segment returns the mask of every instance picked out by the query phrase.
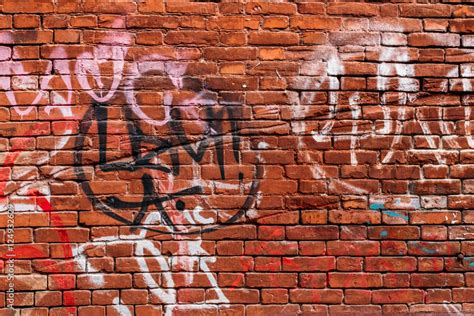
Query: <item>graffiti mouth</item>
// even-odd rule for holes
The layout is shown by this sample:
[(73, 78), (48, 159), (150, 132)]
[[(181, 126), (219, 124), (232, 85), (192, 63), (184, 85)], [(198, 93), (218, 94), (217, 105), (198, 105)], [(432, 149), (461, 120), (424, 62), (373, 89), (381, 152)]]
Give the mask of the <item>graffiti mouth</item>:
[(144, 206), (148, 206), (160, 204), (169, 201), (177, 199), (180, 197), (203, 193), (202, 186), (194, 186), (187, 189), (182, 190), (171, 194), (167, 194), (161, 197), (155, 197), (155, 195), (144, 195), (145, 200), (141, 202), (131, 202), (125, 201), (117, 197), (107, 197), (103, 202), (108, 206), (114, 208), (121, 209), (125, 209), (138, 208)]
[(147, 160), (137, 160), (134, 162), (119, 162), (107, 164), (100, 164), (99, 166), (100, 170), (105, 172), (116, 171), (136, 171), (140, 169), (152, 169), (160, 171), (167, 173), (171, 173), (172, 171), (171, 169), (162, 164), (149, 164)]
[[(95, 195), (90, 185), (85, 178), (82, 179), (81, 188), (95, 208), (112, 218), (122, 223), (126, 226), (130, 226), (130, 231), (132, 232), (138, 229), (144, 229), (152, 232), (164, 234), (171, 234), (192, 235), (210, 232), (223, 228), (238, 221), (254, 205), (258, 191), (260, 179), (263, 174), (263, 168), (258, 165), (245, 200), (242, 205), (232, 216), (222, 223), (200, 224), (191, 229), (189, 228), (190, 224), (177, 224), (173, 222), (163, 204), (170, 201), (175, 201), (177, 211), (183, 211), (185, 207), (185, 203), (180, 198), (184, 196), (194, 196), (203, 192), (203, 188), (200, 186), (191, 187), (177, 192), (156, 197), (156, 195), (145, 195), (143, 201), (139, 202), (132, 202), (123, 200), (114, 196), (103, 198)], [(157, 208), (150, 212), (159, 212), (161, 217), (162, 223), (167, 227), (162, 229), (156, 228), (157, 223), (142, 223), (149, 207)], [(126, 210), (139, 209), (138, 213), (134, 216), (133, 220), (129, 220), (115, 212), (115, 210)], [(83, 173), (77, 171), (81, 167), (77, 167), (76, 171), (79, 179)]]

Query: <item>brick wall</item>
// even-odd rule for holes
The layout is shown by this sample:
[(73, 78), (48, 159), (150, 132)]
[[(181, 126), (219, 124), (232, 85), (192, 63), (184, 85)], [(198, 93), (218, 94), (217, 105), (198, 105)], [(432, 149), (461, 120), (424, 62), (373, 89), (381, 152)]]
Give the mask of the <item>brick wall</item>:
[(474, 7), (461, 0), (425, 1), (400, 0), (369, 2), (228, 2), (216, 3), (141, 1), (37, 1), (1, 0), (0, 5), (0, 257), (0, 314), (8, 316), (9, 306), (22, 315), (293, 315), (299, 312), (337, 313), (428, 312), (453, 313), (474, 312), (474, 163), (473, 112), (474, 54)]

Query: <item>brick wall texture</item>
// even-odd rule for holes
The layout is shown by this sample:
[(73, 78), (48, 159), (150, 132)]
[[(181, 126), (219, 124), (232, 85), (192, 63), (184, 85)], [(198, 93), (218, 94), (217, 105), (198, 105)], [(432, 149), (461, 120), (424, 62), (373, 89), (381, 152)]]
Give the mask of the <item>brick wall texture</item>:
[(274, 315), (407, 312), (474, 313), (474, 5), (470, 0), (406, 0), (354, 2), (337, 1), (216, 2), (56, 0), (0, 0), (0, 258), (0, 315)]

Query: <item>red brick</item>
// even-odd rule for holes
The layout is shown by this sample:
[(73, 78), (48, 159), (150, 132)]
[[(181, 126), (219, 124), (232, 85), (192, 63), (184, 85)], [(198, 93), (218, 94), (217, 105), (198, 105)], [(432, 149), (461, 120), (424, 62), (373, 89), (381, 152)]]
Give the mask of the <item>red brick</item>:
[(416, 271), (417, 267), (417, 259), (410, 257), (399, 257), (401, 258), (393, 257), (381, 257), (377, 258), (375, 257), (366, 258), (365, 265), (366, 271)]
[(92, 15), (86, 16), (88, 15), (84, 16), (71, 17), (70, 21), (70, 25), (73, 27), (81, 28), (96, 27), (97, 25), (97, 17)]
[(423, 298), (424, 296), (423, 291), (415, 289), (405, 289), (401, 290), (379, 290), (373, 291), (372, 296), (372, 304), (380, 304), (409, 303), (419, 303), (423, 302)]
[(412, 287), (422, 288), (429, 287), (460, 287), (464, 286), (464, 276), (461, 274), (457, 274), (451, 273), (453, 274), (443, 273), (438, 273), (436, 274), (412, 274), (411, 279), (411, 283)]
[(454, 20), (450, 21), (450, 31), (452, 32), (467, 33), (471, 33), (474, 29), (474, 19), (462, 19), (460, 20)]
[(25, 2), (20, 2), (12, 0), (7, 0), (3, 2), (3, 6), (2, 11), (6, 13), (49, 13), (53, 12), (54, 6), (53, 1), (49, 0), (37, 0), (32, 6), (31, 3)]
[(455, 34), (445, 34), (435, 33), (437, 34), (429, 33), (413, 33), (408, 36), (408, 45), (412, 46), (421, 47), (437, 46), (448, 47), (455, 47), (460, 46), (460, 36)]
[(379, 306), (370, 305), (364, 306), (365, 305), (357, 306), (352, 306), (339, 305), (335, 306), (329, 306), (329, 310), (331, 314), (335, 314), (356, 313), (380, 313), (382, 308)]
[(35, 295), (35, 305), (38, 306), (60, 306), (62, 303), (62, 296), (60, 291), (49, 291), (47, 292), (36, 292)]
[(312, 16), (306, 16), (298, 16), (290, 18), (290, 27), (295, 29), (299, 29), (308, 30), (306, 29), (315, 30), (338, 30), (341, 26), (341, 19), (337, 18), (316, 18)]
[(146, 290), (130, 289), (125, 289), (127, 290), (122, 290), (121, 293), (120, 297), (123, 304), (147, 304), (148, 300), (148, 291)]
[[(222, 292), (228, 299), (234, 303), (239, 303), (254, 304), (259, 301), (259, 291), (254, 289), (223, 289)], [(215, 300), (217, 297), (216, 291), (212, 289), (206, 291), (206, 300)]]
[(323, 3), (303, 2), (302, 3), (298, 3), (298, 10), (300, 13), (307, 14), (314, 14), (318, 15), (320, 14), (324, 14), (325, 10), (325, 6)]
[(170, 13), (195, 13), (203, 15), (216, 13), (217, 5), (212, 3), (175, 3), (169, 2), (171, 3), (166, 3), (166, 11)]
[(351, 304), (359, 305), (366, 304), (370, 304), (371, 300), (371, 291), (369, 290), (349, 289), (346, 289), (348, 290), (345, 290), (344, 301), (345, 303), (350, 305)]
[(293, 288), (297, 286), (297, 280), (298, 278), (296, 273), (250, 273), (246, 275), (246, 284), (250, 287), (270, 287), (289, 288)]
[(445, 301), (451, 301), (452, 297), (451, 295), (451, 291), (447, 289), (428, 289), (426, 292), (426, 303), (441, 303)]
[(357, 42), (359, 45), (370, 46), (378, 45), (380, 42), (380, 35), (376, 33), (370, 33), (348, 32), (329, 32), (329, 41), (334, 45), (349, 45), (355, 42)]
[(357, 3), (359, 4), (351, 3), (329, 3), (326, 11), (328, 14), (341, 15), (364, 16), (374, 16), (378, 15), (379, 10), (379, 6), (375, 4)]
[(217, 34), (216, 32), (202, 31), (171, 31), (166, 34), (165, 39), (165, 43), (170, 44), (188, 44), (209, 45), (216, 44), (218, 40)]
[(248, 313), (249, 314), (257, 316), (273, 315), (282, 314), (292, 314), (297, 313), (301, 310), (300, 309), (299, 305), (295, 304), (286, 304), (282, 305), (249, 305), (246, 309)]
[(299, 43), (299, 39), (298, 34), (294, 33), (286, 32), (253, 32), (249, 34), (248, 40), (249, 44), (260, 45), (283, 45), (281, 46), (290, 45), (295, 45)]
[(256, 257), (255, 260), (255, 271), (262, 271), (270, 272), (281, 271), (281, 261), (280, 257)]
[(327, 285), (327, 278), (326, 274), (320, 273), (301, 273), (299, 276), (299, 283), (301, 287), (306, 288), (325, 288)]
[(298, 256), (300, 257), (285, 257), (282, 259), (283, 263), (283, 271), (296, 271), (300, 272), (307, 271), (327, 271), (335, 269), (335, 261), (334, 257), (316, 257), (318, 258)]
[(339, 271), (362, 271), (363, 269), (363, 259), (359, 257), (338, 257), (336, 261), (336, 269)]
[(458, 289), (453, 289), (452, 293), (453, 297), (453, 302), (472, 302), (474, 301), (473, 296), (474, 292), (472, 288), (456, 288)]
[(79, 275), (77, 278), (77, 288), (82, 289), (101, 289), (130, 288), (132, 283), (131, 282), (131, 276), (128, 274), (102, 274), (104, 280), (103, 284), (95, 284), (94, 279), (87, 275)]
[(279, 14), (292, 15), (296, 13), (296, 5), (292, 3), (269, 3), (262, 2), (258, 3), (250, 3), (246, 4), (245, 9), (246, 13), (255, 14)]
[(298, 246), (296, 242), (286, 241), (249, 241), (245, 243), (245, 255), (269, 255), (273, 256), (282, 255), (296, 255), (297, 253)]
[(16, 28), (38, 28), (40, 24), (40, 19), (38, 15), (15, 15), (13, 21), (13, 26)]
[(75, 287), (75, 280), (76, 280), (74, 275), (62, 274), (58, 274), (56, 275), (52, 275), (48, 276), (48, 288), (51, 290), (59, 290), (74, 289)]
[(416, 255), (442, 256), (453, 255), (458, 255), (460, 248), (460, 244), (457, 242), (429, 242), (413, 241), (408, 243), (409, 254)]
[(327, 240), (338, 239), (339, 233), (337, 226), (295, 226), (293, 227), (288, 227), (286, 231), (286, 235), (288, 239), (293, 240)]
[(265, 304), (284, 304), (288, 303), (289, 298), (288, 291), (285, 289), (262, 289), (261, 293), (262, 299), (262, 303)]
[(420, 237), (420, 229), (417, 227), (407, 226), (409, 227), (385, 226), (380, 226), (376, 227), (368, 227), (368, 234), (370, 239), (417, 239)]
[(374, 241), (328, 241), (327, 246), (327, 253), (330, 255), (350, 255), (365, 256), (378, 255), (380, 252), (379, 243)]
[(330, 287), (335, 288), (376, 288), (382, 286), (382, 275), (374, 273), (328, 273), (328, 282)]
[(53, 31), (38, 31), (26, 30), (24, 31), (0, 31), (0, 44), (16, 44), (14, 45), (23, 44), (46, 44), (51, 42), (53, 37)]
[(85, 0), (83, 4), (84, 12), (99, 13), (114, 13), (121, 14), (128, 13), (136, 11), (137, 4), (132, 2), (121, 2), (117, 3), (113, 6), (107, 5), (109, 3), (95, 0)]
[(343, 295), (342, 290), (333, 290), (329, 289), (325, 290), (309, 289), (295, 289), (290, 291), (290, 302), (295, 303), (309, 303), (332, 304), (341, 304)]
[(400, 15), (407, 17), (449, 17), (451, 14), (451, 6), (447, 5), (437, 4), (426, 5), (414, 4), (404, 4), (400, 6)]
[(448, 231), (446, 227), (445, 226), (437, 225), (427, 225), (422, 227), (422, 239), (427, 240), (446, 240), (448, 236)]

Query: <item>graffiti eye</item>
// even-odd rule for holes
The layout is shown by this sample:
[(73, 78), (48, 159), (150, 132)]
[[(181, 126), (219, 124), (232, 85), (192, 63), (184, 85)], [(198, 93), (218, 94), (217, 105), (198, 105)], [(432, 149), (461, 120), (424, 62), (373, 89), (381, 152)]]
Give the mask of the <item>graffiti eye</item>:
[(177, 200), (176, 203), (176, 209), (180, 211), (184, 211), (186, 206), (185, 202), (181, 200)]

